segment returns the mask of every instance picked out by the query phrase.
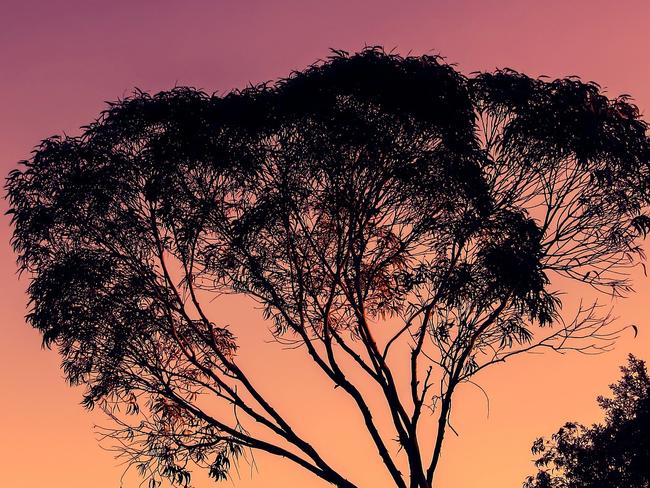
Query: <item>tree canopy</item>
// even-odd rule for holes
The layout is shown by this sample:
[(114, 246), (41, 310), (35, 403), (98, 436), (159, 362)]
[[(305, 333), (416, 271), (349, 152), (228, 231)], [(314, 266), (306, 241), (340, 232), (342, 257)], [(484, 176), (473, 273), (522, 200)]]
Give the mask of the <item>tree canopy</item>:
[[(84, 405), (100, 405), (116, 422), (115, 438), (154, 486), (163, 478), (189, 486), (192, 465), (204, 466), (215, 479), (224, 479), (242, 449), (257, 449), (284, 457), (337, 486), (356, 486), (327, 461), (258, 390), (254, 378), (239, 366), (237, 342), (231, 330), (205, 308), (212, 294), (244, 294), (261, 303), (274, 335), (295, 342), (357, 408), (395, 487), (432, 487), (456, 388), (486, 367), (535, 348), (598, 352), (617, 336), (597, 304), (583, 306), (569, 319), (558, 312), (562, 301), (549, 282), (554, 275), (576, 280), (605, 293), (623, 295), (630, 290), (628, 272), (642, 258), (641, 239), (650, 228), (647, 214), (650, 148), (639, 112), (626, 96), (608, 99), (597, 84), (570, 78), (548, 81), (505, 70), (465, 77), (437, 56), (404, 57), (371, 47), (353, 55), (342, 52), (284, 79), (219, 96), (183, 86), (153, 95), (141, 92), (112, 104), (77, 137), (52, 137), (39, 144), (30, 160), (9, 174), (7, 185), (20, 268), (31, 278), (29, 323), (43, 333), (44, 344), (58, 346), (69, 382), (86, 385)], [(395, 434), (385, 439), (350, 367), (355, 369), (383, 398)], [(234, 409), (230, 417), (199, 400), (206, 394)], [(426, 406), (436, 411), (435, 426), (422, 427)], [(395, 363), (407, 366), (408, 377), (395, 376)], [(126, 417), (117, 407), (128, 405)]]
[(605, 422), (593, 424), (589, 427), (573, 422), (568, 422), (554, 434), (550, 440), (540, 438), (535, 441), (532, 451), (538, 456), (535, 462), (540, 471), (533, 477), (529, 477), (523, 486), (527, 488), (648, 488), (650, 483), (650, 379), (644, 362), (630, 354), (627, 366), (621, 367), (622, 377), (618, 382), (610, 386), (614, 397), (598, 397), (598, 403), (605, 413)]

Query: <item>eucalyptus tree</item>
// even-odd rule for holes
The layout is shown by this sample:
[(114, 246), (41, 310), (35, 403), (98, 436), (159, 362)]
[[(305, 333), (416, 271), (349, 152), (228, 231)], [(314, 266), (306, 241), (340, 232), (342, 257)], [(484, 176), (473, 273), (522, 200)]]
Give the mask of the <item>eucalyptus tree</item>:
[[(58, 347), (69, 383), (85, 385), (84, 405), (102, 407), (116, 423), (111, 435), (154, 487), (164, 478), (189, 486), (192, 467), (205, 467), (214, 479), (224, 479), (243, 450), (259, 450), (285, 458), (338, 487), (357, 486), (308, 440), (261, 389), (252, 372), (243, 367), (235, 335), (206, 304), (212, 295), (242, 294), (262, 305), (268, 326), (279, 340), (291, 340), (354, 407), (395, 487), (430, 488), (440, 458), (455, 391), (485, 368), (532, 349), (598, 351), (609, 346), (617, 333), (597, 304), (582, 306), (575, 316), (561, 315), (558, 291), (550, 282), (578, 281), (606, 294), (623, 295), (630, 291), (629, 270), (643, 258), (640, 241), (648, 229), (649, 148), (645, 123), (627, 97), (607, 98), (596, 84), (569, 78), (548, 81), (505, 70), (465, 77), (437, 56), (403, 57), (370, 47), (355, 55), (340, 52), (288, 78), (219, 96), (184, 87), (152, 95), (140, 92), (110, 105), (79, 137), (49, 137), (8, 177), (7, 186), (20, 269), (29, 276), (30, 324), (42, 332), (45, 345)], [(378, 426), (378, 408), (388, 413), (390, 426)], [(363, 395), (372, 387), (382, 405)]]

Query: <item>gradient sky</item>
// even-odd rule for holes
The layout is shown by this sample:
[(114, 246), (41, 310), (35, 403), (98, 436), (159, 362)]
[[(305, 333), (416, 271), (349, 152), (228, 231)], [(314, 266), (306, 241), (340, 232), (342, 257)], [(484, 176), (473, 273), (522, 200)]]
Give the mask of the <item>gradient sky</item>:
[[(186, 0), (182, 1), (0, 0), (0, 167), (4, 175), (42, 138), (58, 133), (78, 134), (78, 127), (94, 119), (107, 101), (128, 95), (135, 86), (151, 92), (184, 84), (219, 92), (283, 76), (328, 55), (329, 47), (354, 51), (376, 43), (404, 54), (440, 53), (466, 73), (506, 66), (534, 75), (575, 75), (601, 83), (611, 96), (629, 92), (646, 115), (650, 106), (650, 67), (647, 60), (650, 43), (650, 3), (646, 1), (472, 1), (432, 0), (426, 1)], [(638, 323), (641, 330), (636, 340), (626, 333), (612, 353), (597, 357), (545, 355), (517, 359), (477, 378), (490, 397), (489, 417), (482, 392), (466, 387), (457, 398), (453, 423), (460, 436), (449, 435), (437, 481), (440, 488), (519, 487), (524, 476), (532, 471), (530, 445), (536, 436), (551, 433), (566, 419), (590, 422), (599, 418), (594, 396), (607, 392), (628, 352), (650, 360), (650, 320), (647, 315), (650, 280), (638, 275), (635, 296), (613, 303), (621, 324)], [(65, 385), (55, 352), (41, 350), (39, 335), (24, 324), (26, 279), (17, 280), (7, 217), (0, 220), (0, 304), (3, 314), (0, 348), (0, 485), (15, 488), (45, 486), (49, 488), (118, 487), (123, 468), (96, 441), (93, 424), (102, 422), (102, 416), (82, 410), (79, 391)], [(305, 431), (319, 438), (328, 455), (364, 486), (383, 486), (373, 451), (362, 443), (357, 446), (356, 421), (329, 392), (323, 397), (314, 371), (294, 353), (276, 354), (266, 333), (241, 337), (248, 364), (257, 368), (269, 391), (280, 395), (284, 407)], [(255, 474), (244, 464), (235, 487), (320, 487), (325, 485), (279, 461), (258, 454)], [(226, 322), (246, 321), (252, 331), (265, 331), (256, 311), (249, 309), (247, 301), (233, 300), (221, 311)], [(338, 429), (326, 429), (327, 420), (343, 419)], [(126, 476), (124, 488), (138, 486), (137, 478)]]

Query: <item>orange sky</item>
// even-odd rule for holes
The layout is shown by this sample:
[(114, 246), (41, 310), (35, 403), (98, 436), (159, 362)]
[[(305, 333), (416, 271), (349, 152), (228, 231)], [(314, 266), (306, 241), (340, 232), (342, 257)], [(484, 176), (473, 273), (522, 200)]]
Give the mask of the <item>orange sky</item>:
[[(104, 101), (127, 95), (134, 86), (151, 91), (190, 84), (210, 91), (221, 91), (279, 77), (327, 55), (329, 46), (354, 51), (368, 45), (381, 44), (405, 54), (440, 53), (465, 73), (508, 66), (535, 75), (576, 75), (601, 83), (611, 95), (630, 93), (646, 115), (650, 107), (650, 68), (648, 63), (650, 4), (647, 0), (631, 1), (426, 1), (188, 0), (182, 1), (4, 0), (0, 1), (0, 166), (4, 175), (41, 139), (62, 131), (73, 134), (101, 111)], [(564, 420), (594, 421), (598, 414), (594, 399), (615, 379), (628, 351), (650, 360), (650, 321), (646, 313), (650, 281), (639, 274), (636, 280), (636, 295), (614, 304), (621, 324), (639, 323), (640, 335), (635, 341), (628, 333), (612, 353), (597, 357), (547, 355), (518, 358), (477, 378), (490, 395), (489, 419), (483, 394), (471, 385), (460, 391), (452, 421), (460, 436), (449, 435), (437, 481), (441, 488), (518, 487), (531, 468), (529, 446), (537, 435), (552, 433)], [(3, 332), (0, 350), (0, 485), (15, 488), (47, 488), (117, 487), (123, 469), (97, 443), (91, 425), (102, 422), (102, 416), (85, 412), (78, 404), (81, 393), (66, 386), (54, 352), (41, 350), (39, 335), (24, 325), (26, 281), (17, 282), (7, 217), (0, 220), (0, 305), (3, 311)], [(330, 387), (322, 390), (316, 373), (298, 352), (277, 351), (255, 310), (249, 309), (245, 300), (232, 300), (219, 312), (223, 320), (239, 330), (244, 358), (285, 412), (326, 451), (327, 458), (363, 487), (387, 487), (375, 454), (355, 427), (359, 419)], [(282, 462), (258, 454), (255, 475), (242, 463), (238, 487), (327, 486)], [(127, 475), (124, 488), (137, 487), (138, 479)]]

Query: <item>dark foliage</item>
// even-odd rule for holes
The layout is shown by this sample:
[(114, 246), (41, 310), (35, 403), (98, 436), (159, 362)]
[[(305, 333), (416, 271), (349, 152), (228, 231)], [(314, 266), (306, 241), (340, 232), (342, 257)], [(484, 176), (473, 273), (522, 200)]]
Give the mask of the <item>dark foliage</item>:
[[(595, 305), (580, 310), (574, 321), (561, 319), (558, 296), (549, 288), (549, 274), (560, 274), (617, 295), (630, 290), (626, 271), (642, 257), (638, 241), (650, 228), (648, 215), (649, 149), (645, 124), (627, 98), (607, 99), (597, 85), (570, 78), (546, 82), (505, 70), (466, 78), (436, 56), (402, 58), (372, 47), (352, 56), (338, 51), (330, 58), (273, 85), (256, 86), (221, 97), (182, 87), (153, 95), (141, 92), (113, 104), (78, 137), (53, 137), (42, 142), (31, 159), (10, 174), (7, 185), (20, 268), (31, 276), (29, 322), (42, 332), (46, 345), (58, 345), (70, 383), (86, 385), (85, 406), (101, 405), (121, 427), (112, 434), (154, 485), (162, 477), (187, 486), (191, 463), (206, 467), (213, 478), (224, 479), (232, 460), (246, 447), (284, 456), (335, 485), (353, 487), (290, 427), (237, 364), (237, 344), (229, 329), (210, 318), (202, 303), (215, 293), (242, 293), (261, 303), (277, 337), (299, 343), (324, 374), (354, 401), (396, 487), (429, 487), (438, 462), (455, 388), (481, 369), (537, 347), (599, 351), (613, 338)], [(392, 446), (380, 435), (370, 408), (341, 365), (343, 356), (357, 365), (386, 400), (399, 446)], [(237, 409), (238, 415), (228, 418), (213, 413), (196, 398), (207, 393)], [(437, 408), (438, 434), (417, 431), (425, 406)], [(410, 363), (409, 378), (394, 378), (390, 361)], [(402, 340), (411, 344), (407, 357), (392, 358), (393, 345)], [(391, 315), (390, 339), (381, 343), (375, 337)], [(142, 423), (127, 423), (117, 409), (124, 404)], [(420, 448), (433, 450), (433, 459), (424, 461)], [(249, 431), (251, 422), (266, 434)]]
[(650, 379), (644, 362), (630, 355), (627, 366), (621, 367), (622, 377), (617, 383), (610, 386), (613, 398), (600, 397), (596, 400), (605, 413), (605, 422), (588, 427), (572, 422), (567, 423), (548, 440), (540, 438), (535, 441), (532, 451), (538, 457), (535, 462), (540, 471), (533, 477), (529, 477), (524, 484), (526, 488), (650, 488)]

